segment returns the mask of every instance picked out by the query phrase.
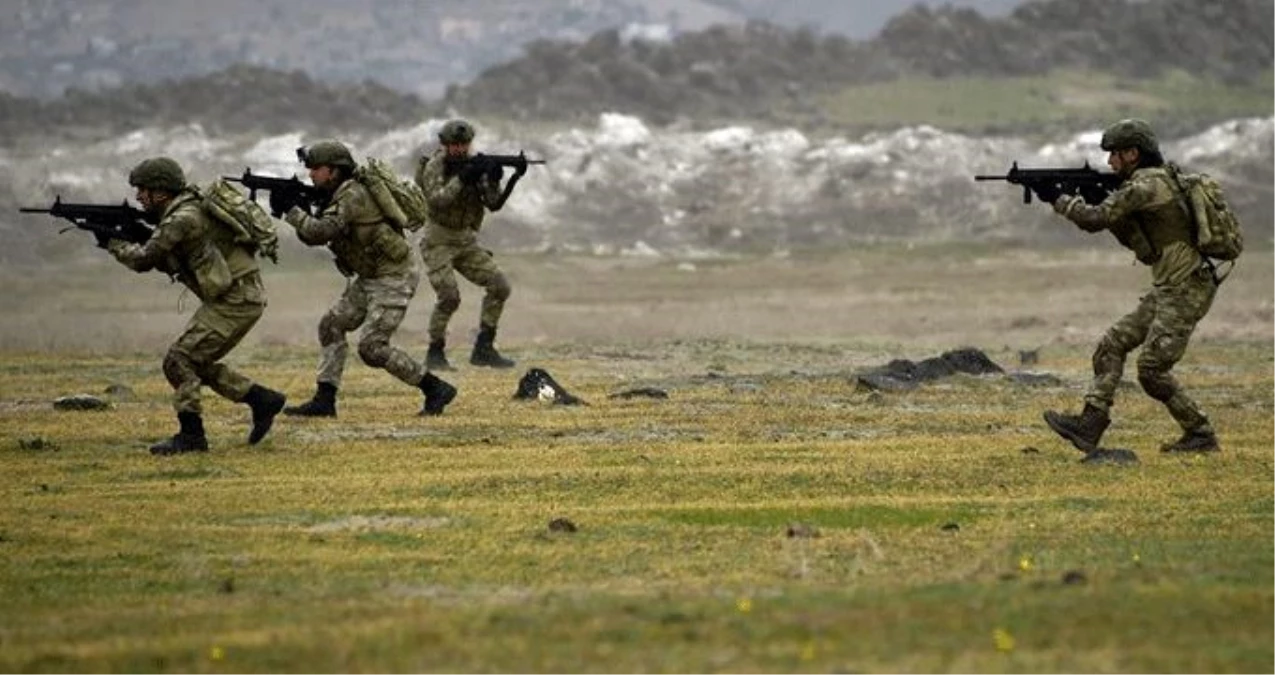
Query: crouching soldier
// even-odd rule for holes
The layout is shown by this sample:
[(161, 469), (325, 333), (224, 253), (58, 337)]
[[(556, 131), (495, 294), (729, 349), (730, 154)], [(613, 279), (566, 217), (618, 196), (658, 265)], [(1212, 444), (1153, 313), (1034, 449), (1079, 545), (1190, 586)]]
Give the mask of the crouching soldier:
[(174, 403), (180, 427), (178, 434), (149, 448), (153, 454), (162, 455), (209, 450), (201, 410), (200, 386), (207, 385), (224, 398), (250, 406), (253, 420), (247, 443), (256, 444), (266, 435), (286, 401), (282, 393), (260, 386), (219, 361), (245, 337), (262, 315), (267, 302), (254, 251), (235, 241), (232, 231), (214, 222), (202, 209), (200, 192), (187, 186), (182, 168), (172, 159), (161, 157), (144, 160), (130, 172), (129, 181), (148, 219), (158, 223), (151, 238), (143, 246), (113, 239), (106, 245), (117, 260), (138, 273), (156, 269), (168, 273), (192, 291), (202, 302), (177, 340), (168, 350), (163, 361), (163, 372), (175, 392)]
[(326, 245), (334, 254), (337, 267), (349, 280), (342, 296), (321, 319), (318, 328), (321, 351), (316, 392), (310, 401), (284, 410), (288, 415), (328, 417), (336, 416), (336, 399), (348, 353), (346, 334), (362, 326), (357, 348), (359, 355), (368, 366), (383, 369), (403, 382), (418, 389), (425, 395), (421, 415), (440, 415), (457, 394), (456, 388), (426, 370), (406, 353), (390, 344), (391, 337), (400, 325), (419, 282), (419, 273), (404, 235), (392, 226), (366, 187), (353, 177), (357, 167), (347, 146), (335, 141), (321, 141), (299, 151), (314, 186), (330, 196), (316, 217), (307, 214), (287, 191), (272, 191), (270, 205), (273, 213), (294, 227), (301, 241), (312, 246)]

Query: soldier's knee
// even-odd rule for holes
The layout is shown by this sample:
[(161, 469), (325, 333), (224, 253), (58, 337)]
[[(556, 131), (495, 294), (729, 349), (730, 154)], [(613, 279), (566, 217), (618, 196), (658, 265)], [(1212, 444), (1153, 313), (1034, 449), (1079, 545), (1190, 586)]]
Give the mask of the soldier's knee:
[(1138, 381), (1145, 393), (1157, 401), (1167, 401), (1173, 396), (1174, 392), (1173, 380), (1165, 372), (1155, 369), (1140, 366), (1138, 370)]
[(190, 372), (189, 359), (181, 352), (174, 348), (170, 348), (165, 355), (162, 364), (162, 370), (166, 379), (172, 387), (176, 388), (182, 382), (187, 378), (186, 373)]
[(358, 353), (362, 361), (367, 365), (374, 368), (380, 368), (384, 366), (388, 363), (390, 350), (388, 342), (382, 339), (375, 338), (361, 340), (358, 345)]
[(459, 307), (461, 303), (461, 295), (458, 287), (452, 286), (437, 289), (436, 310), (442, 313), (449, 314), (454, 313)]
[(340, 341), (347, 329), (339, 316), (333, 313), (327, 313), (321, 318), (318, 329), (318, 336), (321, 344), (331, 344)]
[(510, 297), (512, 290), (511, 286), (503, 274), (496, 274), (487, 287), (487, 292), (493, 299), (501, 301), (507, 300)]

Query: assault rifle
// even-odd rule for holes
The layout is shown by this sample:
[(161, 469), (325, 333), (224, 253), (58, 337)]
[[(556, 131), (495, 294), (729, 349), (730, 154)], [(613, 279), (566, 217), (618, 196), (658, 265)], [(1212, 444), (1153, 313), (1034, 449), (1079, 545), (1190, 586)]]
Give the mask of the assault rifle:
[[(92, 232), (96, 237), (98, 246), (104, 248), (111, 239), (118, 239), (132, 243), (144, 244), (151, 238), (153, 230), (144, 222), (144, 212), (131, 206), (125, 201), (120, 205), (63, 203), (58, 195), (50, 208), (19, 208), (21, 213), (41, 213), (68, 220), (76, 228)], [(68, 231), (73, 228), (65, 228), (59, 233)]]
[(1023, 187), (1023, 203), (1031, 203), (1033, 191), (1038, 187), (1054, 187), (1062, 194), (1074, 195), (1078, 194), (1089, 204), (1099, 204), (1124, 181), (1118, 174), (1096, 171), (1086, 162), (1082, 168), (1070, 169), (1065, 168), (1021, 169), (1015, 161), (1006, 175), (977, 175), (973, 178), (977, 181), (1003, 181)]
[(295, 175), (290, 178), (280, 178), (253, 174), (250, 168), (246, 168), (242, 176), (222, 176), (225, 180), (242, 184), (249, 190), (249, 198), (255, 202), (257, 190), (273, 192), (281, 192), (289, 202), (301, 204), (308, 212), (313, 204), (322, 201), (324, 193), (319, 189), (301, 182)]
[(528, 159), (523, 151), (516, 155), (489, 155), (481, 153), (466, 157), (449, 157), (444, 160), (448, 173), (458, 174), (467, 182), (477, 181), (478, 176), (485, 174), (494, 175), (505, 166), (516, 170), (525, 169), (529, 165), (542, 165), (547, 162), (542, 159)]

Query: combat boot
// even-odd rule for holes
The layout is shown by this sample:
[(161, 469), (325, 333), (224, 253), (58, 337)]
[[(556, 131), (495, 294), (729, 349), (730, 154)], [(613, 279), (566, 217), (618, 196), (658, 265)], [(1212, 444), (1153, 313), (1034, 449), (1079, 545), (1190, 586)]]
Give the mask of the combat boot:
[(178, 414), (180, 428), (179, 432), (170, 438), (153, 445), (149, 449), (151, 454), (158, 455), (170, 455), (191, 452), (205, 452), (209, 450), (201, 416), (197, 413), (183, 412)]
[(252, 427), (247, 441), (251, 446), (263, 439), (270, 429), (275, 418), (284, 407), (286, 398), (282, 393), (253, 384), (241, 402), (249, 405), (252, 411)]
[(419, 414), (423, 416), (433, 416), (442, 414), (445, 408), (456, 396), (457, 390), (454, 386), (442, 380), (428, 371), (418, 385), (425, 397), (423, 406)]
[(502, 356), (494, 346), (496, 327), (481, 326), (474, 345), (470, 360), (471, 365), (483, 366), (495, 368), (513, 368), (515, 362)]
[(426, 358), (426, 366), (428, 370), (435, 371), (453, 371), (455, 369), (448, 361), (445, 355), (445, 340), (435, 340), (430, 342)]
[(1199, 452), (1216, 452), (1221, 450), (1215, 433), (1211, 430), (1194, 430), (1184, 432), (1183, 436), (1175, 442), (1163, 444), (1161, 448), (1161, 452), (1172, 453)]
[(1078, 449), (1086, 453), (1091, 453), (1098, 449), (1099, 442), (1110, 422), (1108, 413), (1093, 405), (1086, 403), (1081, 415), (1068, 415), (1052, 411), (1046, 411), (1043, 416), (1050, 428), (1069, 441)]
[(336, 407), (335, 403), (337, 388), (330, 383), (320, 382), (312, 399), (301, 405), (287, 407), (283, 409), (284, 414), (292, 416), (313, 417), (336, 417)]

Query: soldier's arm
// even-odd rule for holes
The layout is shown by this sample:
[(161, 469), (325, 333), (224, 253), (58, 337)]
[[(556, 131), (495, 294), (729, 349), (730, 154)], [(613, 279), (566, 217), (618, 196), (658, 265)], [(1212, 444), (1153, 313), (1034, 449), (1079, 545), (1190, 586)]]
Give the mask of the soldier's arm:
[(158, 225), (151, 238), (144, 244), (131, 243), (116, 239), (112, 240), (108, 246), (108, 251), (120, 262), (134, 271), (145, 272), (162, 266), (178, 245), (195, 231), (197, 224), (194, 218), (183, 214), (174, 214)]
[(309, 215), (299, 207), (294, 207), (284, 215), (283, 220), (294, 227), (300, 240), (307, 245), (316, 246), (328, 243), (346, 231), (350, 218), (348, 199), (344, 195), (335, 198), (327, 204), (317, 217)]
[(1110, 229), (1123, 223), (1134, 213), (1148, 204), (1152, 199), (1155, 186), (1149, 180), (1132, 180), (1126, 182), (1099, 204), (1089, 206), (1079, 195), (1065, 195), (1056, 200), (1053, 205), (1055, 211), (1088, 232), (1097, 232)]
[[(461, 193), (464, 187), (457, 174), (447, 178), (439, 167), (428, 170), (423, 164), (418, 173), (418, 184), (421, 188), (428, 204), (431, 209), (445, 209), (452, 205)], [(433, 160), (441, 163), (442, 160)]]

